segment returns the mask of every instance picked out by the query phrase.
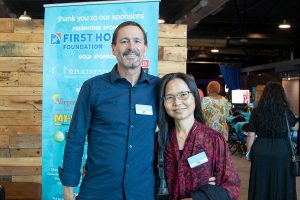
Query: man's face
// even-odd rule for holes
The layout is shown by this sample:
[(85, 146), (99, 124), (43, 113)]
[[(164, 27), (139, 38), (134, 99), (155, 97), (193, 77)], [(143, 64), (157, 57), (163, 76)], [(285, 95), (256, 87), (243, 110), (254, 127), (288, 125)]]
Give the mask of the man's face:
[(144, 55), (147, 49), (147, 45), (145, 45), (145, 43), (143, 33), (137, 26), (126, 26), (119, 29), (118, 34), (115, 45), (112, 45), (112, 51), (113, 55), (117, 58), (119, 66), (124, 68), (125, 69), (132, 69), (140, 67), (142, 62), (144, 58)]

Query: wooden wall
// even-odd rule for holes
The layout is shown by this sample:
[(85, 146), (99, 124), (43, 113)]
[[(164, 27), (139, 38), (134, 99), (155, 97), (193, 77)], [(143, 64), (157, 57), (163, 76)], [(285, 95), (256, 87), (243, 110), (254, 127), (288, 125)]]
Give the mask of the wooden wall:
[[(41, 138), (42, 94), (43, 33), (43, 20), (20, 21), (15, 19), (0, 19), (0, 184), (6, 188), (6, 193), (7, 199), (41, 199)], [(159, 26), (159, 61), (158, 72), (160, 77), (169, 72), (186, 72), (187, 48), (187, 25), (163, 24)]]

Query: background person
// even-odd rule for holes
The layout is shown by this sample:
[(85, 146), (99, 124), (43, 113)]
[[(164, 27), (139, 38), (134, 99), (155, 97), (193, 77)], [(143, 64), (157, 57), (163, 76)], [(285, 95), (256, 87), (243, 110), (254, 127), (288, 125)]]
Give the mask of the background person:
[(81, 175), (80, 171), (84, 145), (87, 136), (88, 146), (85, 175), (81, 184), (78, 199), (133, 199), (154, 200), (154, 185), (153, 164), (155, 131), (157, 119), (157, 95), (159, 78), (142, 72), (141, 66), (147, 47), (147, 40), (145, 32), (141, 26), (134, 22), (128, 21), (119, 25), (114, 32), (112, 40), (112, 52), (116, 57), (118, 62), (114, 67), (111, 72), (97, 76), (86, 81), (81, 88), (75, 107), (67, 137), (62, 168), (59, 168), (59, 176), (64, 188), (64, 200), (74, 199), (73, 187), (78, 186)]
[[(240, 191), (240, 180), (232, 162), (229, 150), (226, 142), (223, 136), (216, 131), (205, 126), (201, 111), (201, 105), (196, 85), (194, 81), (186, 75), (182, 73), (172, 73), (164, 76), (161, 81), (159, 95), (160, 99), (159, 106), (159, 117), (158, 124), (160, 133), (158, 139), (159, 143), (165, 146), (165, 170), (167, 183), (170, 195), (170, 199), (174, 200), (193, 197), (195, 200), (207, 192), (212, 195), (216, 195), (216, 199), (237, 199)], [(215, 175), (215, 180), (216, 186), (208, 185), (209, 178)]]
[[(249, 122), (249, 128), (247, 148), (250, 152), (251, 160), (251, 167), (249, 184), (248, 197), (249, 200), (265, 199), (288, 200), (297, 200), (296, 189), (296, 178), (291, 176), (291, 168), (290, 164), (292, 155), (291, 148), (288, 138), (288, 132), (286, 120), (286, 115), (291, 128), (293, 125), (296, 130), (299, 125), (294, 115), (291, 111), (285, 96), (284, 90), (280, 83), (274, 82), (268, 82), (264, 90), (257, 107), (252, 112)], [(258, 136), (253, 143), (256, 134)]]
[[(198, 92), (201, 102), (203, 100), (204, 96), (204, 95), (203, 91), (199, 88), (198, 87)], [(195, 80), (195, 78), (193, 74), (187, 74), (194, 82)]]
[(206, 91), (207, 89), (207, 95), (209, 96), (204, 97), (203, 101), (201, 103), (203, 115), (205, 119), (206, 123), (206, 125), (215, 130), (221, 133), (227, 141), (228, 139), (228, 128), (227, 124), (226, 119), (229, 116), (230, 112), (229, 113), (231, 106), (230, 104), (226, 98), (220, 95), (221, 87), (221, 85), (216, 81), (211, 81), (207, 86)]

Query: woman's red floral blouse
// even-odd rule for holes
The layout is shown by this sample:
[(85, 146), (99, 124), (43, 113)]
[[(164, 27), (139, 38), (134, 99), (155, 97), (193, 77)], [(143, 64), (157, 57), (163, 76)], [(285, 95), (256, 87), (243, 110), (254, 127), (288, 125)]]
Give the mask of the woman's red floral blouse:
[[(216, 184), (226, 190), (232, 199), (237, 199), (240, 192), (240, 181), (236, 169), (234, 168), (230, 153), (226, 141), (222, 135), (214, 130), (207, 127), (199, 122), (195, 121), (191, 131), (186, 139), (183, 151), (182, 156), (180, 157), (177, 139), (176, 137), (175, 128), (171, 133), (170, 143), (166, 146), (165, 153), (165, 172), (171, 200), (175, 200), (184, 198), (191, 197), (190, 193), (198, 190), (203, 186), (208, 184), (209, 177), (216, 176)], [(193, 168), (191, 168), (187, 160), (187, 158), (205, 151), (208, 160), (207, 162)]]

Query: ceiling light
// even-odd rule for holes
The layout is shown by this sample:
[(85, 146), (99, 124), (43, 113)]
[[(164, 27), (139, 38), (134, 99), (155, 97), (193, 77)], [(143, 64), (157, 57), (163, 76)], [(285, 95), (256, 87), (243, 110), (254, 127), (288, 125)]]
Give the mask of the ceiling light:
[(247, 43), (249, 41), (245, 38), (241, 38), (240, 41), (242, 43)]
[(219, 49), (215, 48), (214, 48), (210, 50), (212, 53), (218, 53), (219, 51)]
[(158, 20), (159, 25), (160, 24), (165, 23), (165, 20), (161, 18)]
[(24, 10), (24, 14), (19, 17), (19, 20), (31, 20), (31, 17), (28, 15), (27, 14), (26, 10), (25, 12)]
[(291, 26), (289, 23), (288, 24), (284, 18), (283, 23), (281, 23), (278, 27), (282, 29), (289, 29)]
[(220, 50), (216, 48), (216, 38), (214, 38), (214, 46), (210, 51), (213, 53), (218, 53), (219, 51)]

